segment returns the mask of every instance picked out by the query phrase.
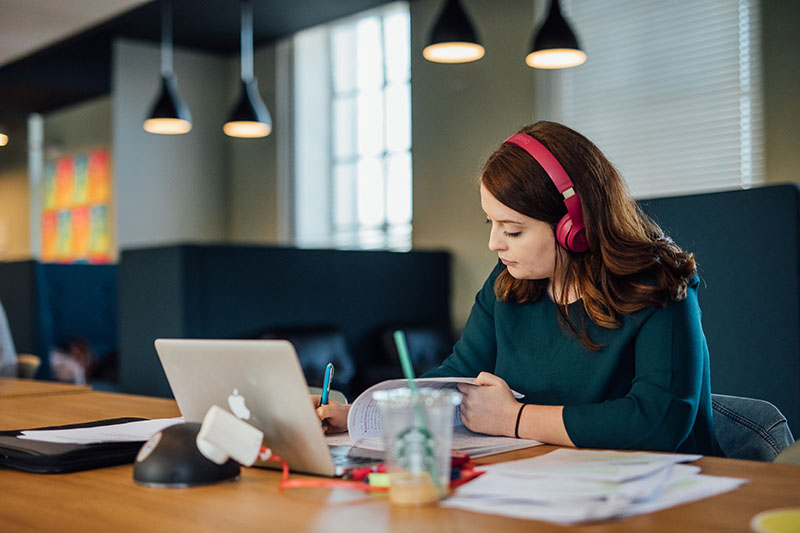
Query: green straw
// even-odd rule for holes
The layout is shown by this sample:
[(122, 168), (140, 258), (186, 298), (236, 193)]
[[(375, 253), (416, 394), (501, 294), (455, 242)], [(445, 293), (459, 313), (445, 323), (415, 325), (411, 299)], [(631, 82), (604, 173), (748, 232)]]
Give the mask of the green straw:
[[(400, 330), (396, 330), (393, 334), (394, 339), (400, 360), (402, 369), (409, 388), (412, 394), (412, 400), (418, 397), (418, 391), (416, 386), (414, 373), (405, 338), (404, 332)], [(421, 405), (417, 402), (413, 402), (415, 407), (415, 413), (417, 421), (417, 425), (430, 437), (431, 433), (427, 427)], [(438, 476), (434, 452), (434, 459), (431, 463), (431, 467), (429, 472), (439, 494), (443, 496), (444, 490)]]
[(402, 330), (394, 331), (394, 339), (398, 352), (402, 368), (404, 375), (408, 382), (408, 386), (412, 393), (417, 394), (417, 389), (414, 381), (415, 377), (404, 334)]

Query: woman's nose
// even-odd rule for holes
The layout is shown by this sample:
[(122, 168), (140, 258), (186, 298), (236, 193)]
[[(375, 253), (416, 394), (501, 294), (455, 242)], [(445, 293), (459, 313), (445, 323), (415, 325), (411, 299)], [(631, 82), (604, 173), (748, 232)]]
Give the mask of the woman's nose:
[(488, 244), (489, 249), (495, 252), (500, 251), (506, 248), (505, 242), (500, 234), (500, 230), (496, 228), (491, 229)]

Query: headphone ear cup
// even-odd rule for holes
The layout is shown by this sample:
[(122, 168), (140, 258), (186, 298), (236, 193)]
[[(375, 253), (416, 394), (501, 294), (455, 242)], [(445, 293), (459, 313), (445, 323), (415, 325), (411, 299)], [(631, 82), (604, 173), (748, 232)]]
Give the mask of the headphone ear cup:
[(558, 243), (564, 248), (571, 249), (569, 242), (570, 240), (570, 233), (572, 229), (572, 221), (570, 215), (567, 213), (561, 218), (556, 227), (556, 238)]
[(565, 214), (556, 226), (556, 239), (561, 246), (573, 252), (583, 252), (589, 249), (585, 234), (585, 228), (581, 227), (576, 231), (574, 227), (573, 222), (569, 214)]
[(582, 252), (587, 251), (589, 247), (587, 241), (585, 232), (585, 228), (581, 228), (576, 231), (571, 231), (570, 240), (569, 244), (572, 251), (578, 252)]

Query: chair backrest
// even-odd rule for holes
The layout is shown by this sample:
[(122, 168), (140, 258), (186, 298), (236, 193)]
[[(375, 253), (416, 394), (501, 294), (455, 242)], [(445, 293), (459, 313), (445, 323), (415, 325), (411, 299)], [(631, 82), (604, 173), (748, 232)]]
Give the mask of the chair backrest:
[[(394, 331), (399, 330), (404, 332), (408, 351), (416, 374), (421, 375), (427, 371), (440, 365), (443, 360), (452, 352), (454, 342), (449, 327), (441, 325), (425, 325), (403, 326), (401, 325), (386, 327), (380, 332), (380, 338), (384, 353), (384, 360), (391, 364), (396, 365), (397, 370), (401, 371), (400, 361), (394, 338)], [(402, 375), (399, 371), (396, 375)]]
[(773, 462), (777, 463), (797, 465), (800, 466), (800, 441), (796, 441), (785, 449), (777, 456)]
[(40, 357), (32, 354), (18, 354), (17, 361), (17, 377), (28, 379), (32, 379), (36, 373), (41, 363)]
[(320, 327), (272, 329), (261, 333), (259, 338), (280, 339), (286, 339), (294, 345), (307, 383), (311, 386), (322, 385), (325, 369), (328, 363), (333, 363), (335, 369), (334, 378), (334, 386), (346, 395), (352, 395), (351, 384), (356, 371), (356, 367), (353, 357), (348, 349), (344, 335), (337, 328)]
[(726, 457), (738, 459), (773, 461), (780, 452), (794, 441), (786, 419), (777, 407), (766, 401), (755, 399), (717, 394), (712, 394), (713, 421), (718, 442)]

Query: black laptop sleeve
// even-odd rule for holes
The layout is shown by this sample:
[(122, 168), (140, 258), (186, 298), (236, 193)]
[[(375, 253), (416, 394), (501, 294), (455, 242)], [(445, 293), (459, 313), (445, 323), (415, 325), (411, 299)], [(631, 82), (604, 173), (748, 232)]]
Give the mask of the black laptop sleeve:
[(133, 462), (144, 441), (134, 442), (83, 444), (52, 443), (18, 438), (21, 432), (34, 429), (41, 430), (70, 429), (119, 424), (143, 420), (143, 418), (116, 418), (69, 425), (24, 429), (26, 430), (0, 431), (0, 465), (33, 473), (64, 473), (105, 467)]

